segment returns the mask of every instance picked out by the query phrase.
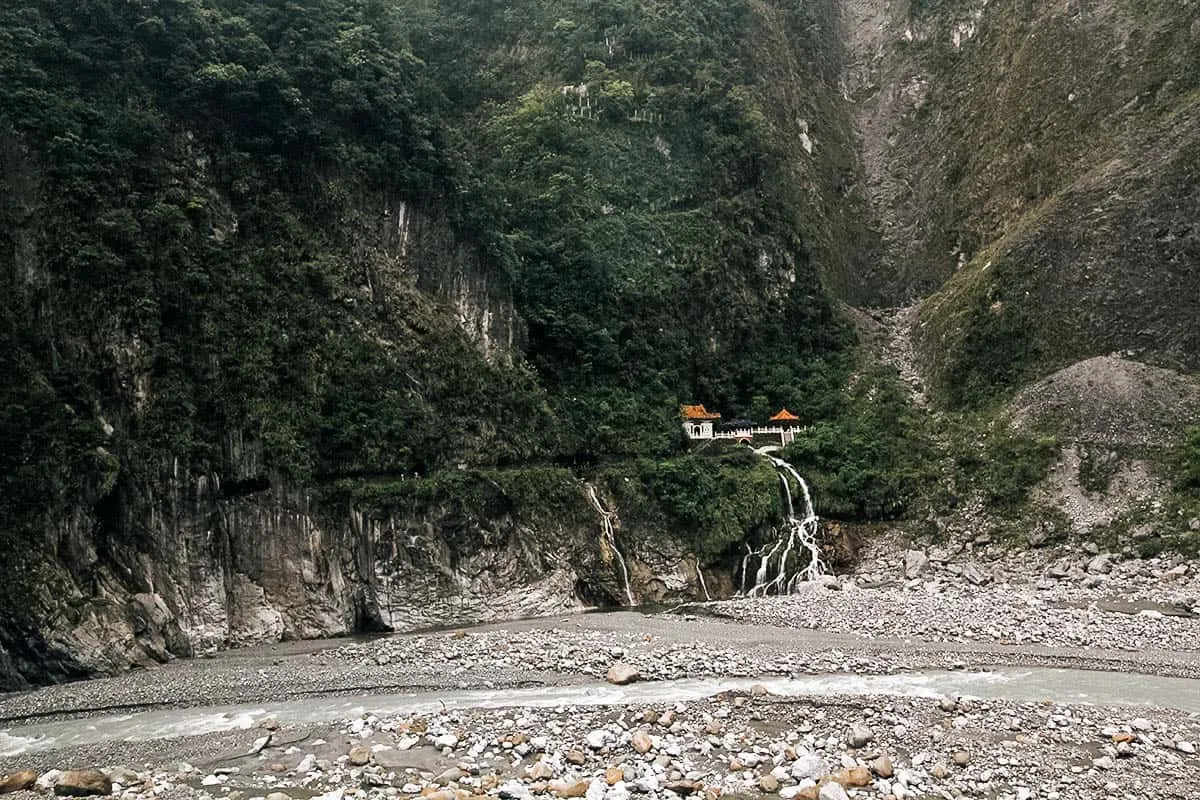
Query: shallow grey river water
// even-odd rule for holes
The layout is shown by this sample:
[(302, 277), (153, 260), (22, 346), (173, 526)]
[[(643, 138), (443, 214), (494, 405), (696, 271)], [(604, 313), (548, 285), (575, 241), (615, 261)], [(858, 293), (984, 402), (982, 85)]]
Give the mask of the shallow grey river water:
[(432, 713), (448, 709), (489, 708), (516, 706), (550, 707), (576, 705), (594, 706), (644, 702), (671, 702), (701, 699), (725, 690), (747, 690), (754, 684), (764, 684), (772, 694), (783, 696), (883, 695), (929, 697), (957, 695), (988, 699), (1161, 707), (1200, 713), (1200, 681), (1122, 673), (1050, 668), (998, 668), (986, 671), (926, 671), (884, 676), (828, 675), (791, 678), (733, 679), (684, 679), (617, 686), (601, 683), (523, 689), (467, 690), (296, 699), (278, 702), (153, 711), (73, 720), (60, 720), (0, 730), (0, 756), (110, 741), (140, 741), (249, 728), (270, 717), (285, 725), (314, 725), (359, 717), (365, 714), (390, 715)]

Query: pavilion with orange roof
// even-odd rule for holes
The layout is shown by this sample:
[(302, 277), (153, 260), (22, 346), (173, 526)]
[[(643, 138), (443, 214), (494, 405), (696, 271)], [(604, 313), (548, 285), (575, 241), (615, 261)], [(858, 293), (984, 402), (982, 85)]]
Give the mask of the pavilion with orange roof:
[(703, 404), (685, 404), (680, 406), (680, 415), (685, 433), (692, 440), (730, 439), (739, 443), (752, 444), (755, 436), (778, 436), (781, 444), (785, 446), (794, 441), (797, 431), (803, 430), (798, 416), (783, 408), (773, 416), (764, 424), (741, 420), (731, 422), (717, 428), (716, 424), (721, 418), (720, 414), (708, 411)]
[(721, 419), (721, 415), (713, 413), (707, 411), (703, 404), (693, 405), (686, 404), (681, 406), (681, 417), (683, 421), (685, 431), (691, 439), (714, 439), (714, 421)]

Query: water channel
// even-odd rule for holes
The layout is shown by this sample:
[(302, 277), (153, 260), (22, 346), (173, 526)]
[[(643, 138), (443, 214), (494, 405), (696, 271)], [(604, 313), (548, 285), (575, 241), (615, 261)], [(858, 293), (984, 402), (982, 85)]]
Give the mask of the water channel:
[(965, 696), (974, 698), (1170, 708), (1200, 713), (1200, 680), (1121, 673), (1038, 667), (1022, 668), (1006, 667), (980, 671), (923, 671), (884, 676), (835, 674), (793, 678), (727, 679), (683, 679), (616, 686), (602, 682), (522, 689), (466, 690), (293, 699), (279, 702), (162, 710), (70, 720), (55, 720), (0, 730), (0, 757), (109, 741), (139, 741), (249, 728), (270, 717), (285, 725), (314, 725), (356, 718), (366, 714), (389, 715), (422, 714), (469, 708), (590, 706), (698, 700), (723, 691), (746, 690), (760, 683), (776, 696), (813, 697), (848, 695), (879, 695), (916, 697)]

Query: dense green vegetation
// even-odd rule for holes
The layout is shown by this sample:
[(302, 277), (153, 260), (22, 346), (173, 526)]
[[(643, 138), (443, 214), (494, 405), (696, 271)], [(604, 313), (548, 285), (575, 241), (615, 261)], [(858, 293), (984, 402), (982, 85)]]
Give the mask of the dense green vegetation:
[(711, 561), (740, 549), (740, 543), (763, 533), (782, 519), (779, 481), (774, 469), (763, 459), (744, 447), (709, 455), (690, 455), (664, 460), (640, 460), (606, 470), (603, 476), (624, 517), (650, 530), (659, 530), (685, 543), (704, 561)]
[(434, 473), (427, 477), (408, 479), (384, 479), (367, 481), (343, 479), (324, 486), (320, 493), (326, 507), (335, 508), (355, 507), (375, 516), (398, 515), (416, 518), (426, 515), (434, 515), (486, 524), (490, 520), (510, 516), (527, 521), (565, 521), (590, 512), (576, 476), (564, 468), (543, 467), (538, 468), (463, 470), (447, 470)]
[(934, 456), (928, 432), (892, 371), (875, 367), (856, 377), (841, 399), (840, 413), (831, 420), (819, 422), (784, 451), (784, 457), (806, 475), (814, 490), (816, 511), (820, 514), (845, 519), (893, 519), (903, 516), (911, 502), (929, 484)]
[[(680, 402), (702, 400), (738, 416), (758, 397), (802, 410), (810, 422), (834, 415), (853, 340), (821, 288), (803, 240), (786, 144), (765, 112), (763, 90), (748, 64), (756, 13), (750, 4), (643, 0), (441, 4), (368, 0), (155, 0), (145, 3), (37, 1), (0, 10), (0, 367), (9, 378), (0, 388), (0, 534), (7, 552), (32, 555), (72, 516), (91, 528), (102, 560), (109, 542), (147, 540), (169, 486), (211, 475), (229, 496), (279, 483), (309, 487), (425, 476), (453, 495), (460, 465), (473, 474), (533, 464), (583, 465), (620, 458), (676, 456), (683, 450), (675, 413)], [(463, 249), (496, 286), (510, 289), (522, 325), (520, 352), (487, 358), (425, 279), (449, 267), (445, 251), (404, 252), (384, 229), (402, 202)], [(682, 528), (714, 524), (712, 551), (768, 512), (718, 509), (723, 491), (749, 496), (726, 480), (704, 507), (663, 495)], [(804, 3), (777, 4), (802, 53), (810, 20)], [(644, 480), (679, 484), (639, 461)]]
[(456, 48), (432, 55), (435, 70), (459, 74), (464, 49), (479, 63), (495, 64), (519, 41), (530, 53), (513, 71), (528, 78), (516, 91), (484, 81), (479, 87), (479, 105), (466, 113), (471, 194), (487, 198), (495, 235), (487, 241), (514, 282), (519, 308), (529, 327), (529, 356), (549, 391), (561, 424), (557, 451), (589, 460), (619, 453), (663, 455), (676, 443), (670, 421), (679, 402), (698, 397), (735, 415), (747, 412), (752, 396), (767, 395), (776, 403), (817, 408), (843, 375), (839, 354), (849, 340), (818, 287), (815, 268), (806, 258), (794, 186), (786, 178), (786, 149), (763, 112), (761, 94), (746, 59), (752, 21), (747, 4), (637, 2), (559, 3), (552, 18), (518, 8), (455, 19)]
[(1189, 427), (1182, 449), (1182, 464), (1180, 484), (1182, 489), (1200, 495), (1200, 426)]

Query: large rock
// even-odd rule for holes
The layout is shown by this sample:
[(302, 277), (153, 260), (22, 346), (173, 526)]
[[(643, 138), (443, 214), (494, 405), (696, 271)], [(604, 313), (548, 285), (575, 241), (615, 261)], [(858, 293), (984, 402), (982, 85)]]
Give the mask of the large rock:
[(112, 782), (106, 774), (98, 770), (71, 770), (62, 773), (54, 786), (54, 794), (61, 796), (80, 797), (102, 795), (109, 795), (112, 791)]
[(811, 752), (799, 755), (790, 767), (790, 773), (793, 779), (800, 781), (808, 779), (815, 781), (819, 780), (829, 773), (828, 765), (821, 756)]
[(923, 577), (928, 570), (929, 566), (929, 558), (924, 552), (917, 550), (909, 550), (905, 552), (904, 561), (904, 574), (906, 579), (914, 579)]
[(0, 779), (0, 794), (4, 794), (29, 789), (35, 784), (39, 776), (37, 772), (32, 770), (22, 770), (6, 775)]
[(982, 586), (991, 580), (991, 576), (986, 573), (975, 562), (968, 562), (963, 566), (962, 575), (968, 582), (975, 586)]
[(832, 780), (846, 787), (862, 787), (870, 785), (872, 781), (871, 771), (868, 768), (860, 766), (849, 767), (832, 774)]
[(625, 685), (639, 680), (641, 677), (640, 673), (636, 667), (625, 662), (617, 662), (609, 668), (606, 678), (608, 682), (618, 685)]

